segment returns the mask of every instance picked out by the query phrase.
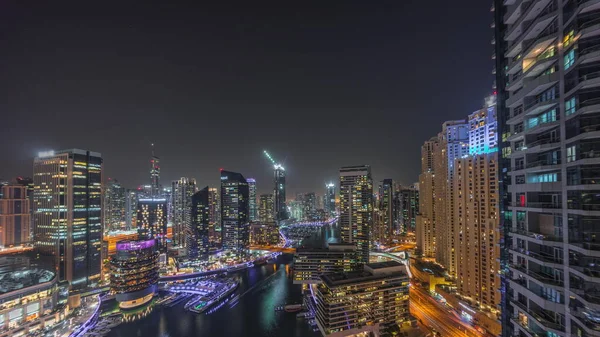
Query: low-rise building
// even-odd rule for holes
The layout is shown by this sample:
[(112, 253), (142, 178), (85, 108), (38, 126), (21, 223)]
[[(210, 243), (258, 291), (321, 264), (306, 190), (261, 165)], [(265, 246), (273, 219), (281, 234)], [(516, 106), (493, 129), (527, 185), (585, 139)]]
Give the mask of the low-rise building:
[(399, 327), (410, 320), (409, 307), (409, 277), (405, 266), (395, 261), (365, 264), (363, 271), (344, 273), (325, 274), (321, 276), (322, 283), (316, 286), (316, 322), (323, 335), (336, 337), (358, 335), (362, 333), (366, 335), (370, 333), (379, 336), (386, 336), (390, 330)]
[(358, 263), (358, 258), (356, 246), (351, 244), (335, 244), (331, 243), (327, 248), (297, 248), (294, 258), (293, 279), (293, 284), (316, 284), (321, 283), (321, 275), (329, 273), (350, 272), (356, 270)]
[(59, 295), (58, 279), (55, 273), (49, 270), (28, 267), (9, 271), (0, 274), (0, 337), (27, 336), (31, 335), (35, 332), (50, 327), (64, 319), (67, 313), (66, 306), (59, 304)]
[(255, 223), (251, 224), (250, 229), (250, 241), (251, 245), (263, 246), (270, 245), (276, 245), (280, 242), (281, 238), (278, 227), (274, 221), (270, 223)]

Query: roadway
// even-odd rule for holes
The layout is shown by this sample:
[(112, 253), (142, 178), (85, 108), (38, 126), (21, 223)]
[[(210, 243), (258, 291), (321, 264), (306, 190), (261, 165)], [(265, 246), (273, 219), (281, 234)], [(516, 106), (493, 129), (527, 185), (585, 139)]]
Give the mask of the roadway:
[(438, 302), (422, 289), (412, 286), (410, 289), (410, 310), (411, 314), (426, 326), (432, 327), (436, 330), (443, 336), (483, 337), (485, 335), (482, 334), (469, 324), (460, 320), (456, 315), (446, 309), (442, 304)]

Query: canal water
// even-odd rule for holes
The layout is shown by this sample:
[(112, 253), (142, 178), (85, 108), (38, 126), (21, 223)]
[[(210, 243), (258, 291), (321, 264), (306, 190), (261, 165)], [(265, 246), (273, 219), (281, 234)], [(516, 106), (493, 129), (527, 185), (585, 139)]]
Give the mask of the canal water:
[[(107, 337), (176, 337), (199, 336), (274, 337), (315, 337), (320, 336), (320, 332), (315, 332), (304, 318), (297, 318), (295, 313), (288, 313), (284, 311), (276, 311), (276, 307), (282, 306), (293, 303), (303, 303), (300, 285), (293, 285), (290, 277), (291, 269), (292, 255), (285, 254), (278, 257), (275, 263), (254, 267), (236, 273), (240, 281), (240, 285), (235, 294), (239, 296), (239, 300), (225, 303), (219, 309), (207, 314), (196, 314), (183, 309), (185, 302), (172, 307), (156, 306), (143, 317), (131, 322), (123, 323), (110, 331)], [(326, 242), (333, 242), (338, 235), (335, 229), (328, 226), (318, 230), (310, 239), (313, 243)]]

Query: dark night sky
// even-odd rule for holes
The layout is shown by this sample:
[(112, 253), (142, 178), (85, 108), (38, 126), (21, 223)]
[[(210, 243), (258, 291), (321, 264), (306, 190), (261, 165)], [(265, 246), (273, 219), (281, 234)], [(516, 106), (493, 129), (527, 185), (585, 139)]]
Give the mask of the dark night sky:
[(42, 150), (78, 147), (103, 153), (106, 176), (114, 177), (130, 187), (148, 182), (150, 143), (154, 141), (161, 161), (163, 185), (183, 175), (197, 178), (200, 184), (218, 185), (219, 167), (255, 177), (261, 194), (271, 190), (271, 167), (261, 153), (265, 148), (286, 165), (290, 194), (312, 191), (322, 194), (325, 182), (336, 179), (339, 166), (370, 164), (376, 180), (391, 177), (406, 185), (417, 180), (420, 164), (420, 144), (438, 132), (443, 120), (463, 118), (479, 107), (493, 84), (490, 1), (470, 0), (460, 2), (443, 0), (256, 2), (252, 1), (207, 5), (202, 1), (154, 5), (104, 1), (0, 1), (0, 178), (9, 179), (19, 175), (31, 175), (33, 155)]

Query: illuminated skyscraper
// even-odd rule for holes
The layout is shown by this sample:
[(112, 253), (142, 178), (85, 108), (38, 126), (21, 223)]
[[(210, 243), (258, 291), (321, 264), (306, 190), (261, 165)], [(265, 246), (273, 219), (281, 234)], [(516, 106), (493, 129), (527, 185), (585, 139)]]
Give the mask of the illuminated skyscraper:
[(316, 214), (316, 195), (314, 192), (310, 192), (303, 195), (302, 204), (302, 208), (303, 220), (315, 220)]
[(340, 176), (340, 216), (341, 238), (343, 242), (356, 244), (360, 262), (368, 263), (369, 259), (369, 233), (373, 224), (373, 186), (370, 166), (364, 165), (362, 166), (341, 167), (339, 172)]
[(102, 215), (102, 159), (99, 153), (83, 150), (73, 149), (61, 151), (51, 151), (40, 153), (34, 160), (34, 191), (33, 196), (34, 218), (34, 237), (36, 250), (42, 255), (53, 256), (59, 280), (69, 281), (72, 293), (76, 293), (97, 284), (101, 277)]
[(115, 230), (125, 230), (127, 225), (126, 212), (126, 191), (116, 179), (109, 178), (104, 191), (104, 202), (103, 207), (104, 219), (104, 232)]
[(249, 220), (252, 221), (258, 221), (258, 215), (256, 188), (256, 180), (253, 178), (248, 178), (247, 180), (249, 188)]
[(141, 198), (138, 200), (137, 223), (137, 227), (140, 239), (156, 239), (158, 243), (158, 247), (161, 252), (166, 253), (167, 249), (167, 198)]
[(31, 239), (30, 226), (30, 201), (27, 197), (27, 187), (18, 185), (5, 185), (0, 187), (0, 248), (15, 246), (19, 246), (25, 243), (29, 243)]
[(191, 228), (192, 195), (196, 192), (196, 180), (184, 177), (172, 182), (171, 196), (173, 232), (173, 245), (177, 247), (184, 247), (186, 244), (186, 230)]
[(152, 154), (150, 164), (150, 175), (151, 179), (150, 192), (151, 197), (159, 196), (161, 194), (160, 177), (160, 159), (155, 155), (154, 148), (154, 144), (152, 144)]
[(273, 194), (260, 194), (259, 213), (259, 221), (262, 223), (269, 223), (274, 221), (274, 209)]
[(249, 245), (249, 221), (248, 217), (249, 207), (249, 190), (247, 180), (239, 173), (221, 170), (221, 202), (222, 236), (222, 243), (223, 249), (235, 251), (238, 253), (246, 253)]
[(289, 216), (286, 204), (286, 179), (285, 170), (282, 165), (274, 164), (274, 179), (275, 185), (273, 197), (274, 197), (275, 219), (277, 221), (288, 219)]
[(419, 178), (420, 195), (419, 196), (419, 211), (416, 221), (416, 230), (417, 248), (424, 257), (430, 258), (435, 256), (436, 244), (436, 227), (435, 204), (437, 200), (435, 193), (434, 166), (434, 153), (438, 151), (439, 147), (438, 137), (433, 137), (425, 142), (421, 148), (421, 160), (422, 166)]
[(379, 224), (375, 226), (378, 230), (376, 232), (378, 237), (376, 239), (381, 243), (387, 244), (391, 239), (393, 235), (394, 225), (396, 222), (396, 215), (394, 212), (394, 206), (393, 202), (394, 198), (395, 185), (393, 179), (385, 179), (379, 183), (379, 200), (378, 207), (380, 214)]
[(336, 188), (334, 184), (329, 182), (326, 186), (326, 193), (324, 199), (324, 208), (326, 212), (329, 217), (334, 217), (336, 214), (336, 199), (335, 201), (336, 195)]
[(401, 187), (395, 194), (395, 200), (394, 200), (396, 211), (397, 222), (394, 227), (394, 231), (398, 231), (400, 233), (410, 232), (415, 233), (416, 229), (416, 219), (419, 212), (419, 183), (416, 183), (409, 187)]
[(210, 194), (208, 186), (203, 189), (195, 193), (191, 198), (191, 220), (190, 227), (186, 230), (190, 233), (187, 235), (189, 256), (193, 258), (209, 254), (210, 246), (209, 234), (210, 218)]
[(212, 247), (220, 247), (222, 238), (221, 231), (221, 212), (220, 197), (218, 188), (209, 188), (209, 236), (210, 242)]
[(137, 205), (140, 193), (140, 191), (136, 189), (127, 189), (126, 192), (125, 208), (126, 216), (126, 230), (131, 230), (136, 228), (137, 218)]

